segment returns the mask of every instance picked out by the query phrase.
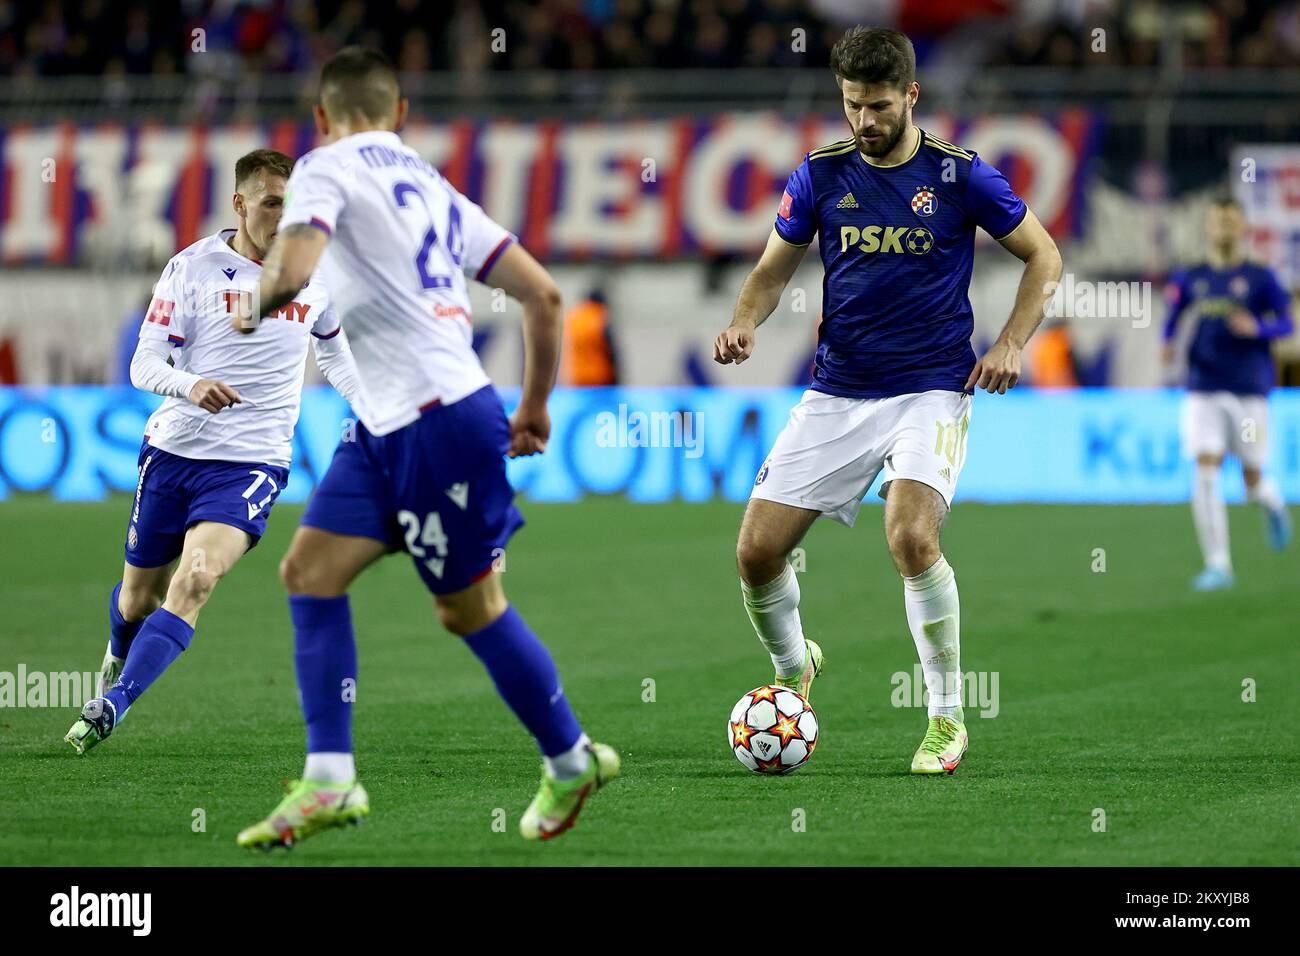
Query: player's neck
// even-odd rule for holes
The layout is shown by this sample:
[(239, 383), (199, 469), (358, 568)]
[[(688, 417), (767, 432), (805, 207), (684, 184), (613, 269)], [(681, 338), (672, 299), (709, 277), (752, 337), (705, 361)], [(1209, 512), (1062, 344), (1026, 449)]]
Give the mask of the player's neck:
[(1219, 269), (1230, 268), (1241, 264), (1245, 258), (1244, 253), (1240, 246), (1235, 246), (1225, 249), (1211, 245), (1208, 256), (1208, 260), (1211, 266)]
[(920, 131), (914, 124), (909, 123), (908, 127), (895, 146), (885, 156), (873, 157), (861, 154), (863, 158), (869, 165), (885, 167), (898, 165), (914, 154), (918, 147)]
[(240, 255), (252, 261), (260, 264), (265, 256), (265, 252), (256, 246), (247, 235), (241, 224), (229, 241), (231, 248)]

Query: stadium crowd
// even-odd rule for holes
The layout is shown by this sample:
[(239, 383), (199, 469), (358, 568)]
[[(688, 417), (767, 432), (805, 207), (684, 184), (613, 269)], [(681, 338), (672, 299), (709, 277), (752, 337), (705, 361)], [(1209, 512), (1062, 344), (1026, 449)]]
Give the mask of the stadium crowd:
[[(461, 70), (797, 67), (825, 64), (825, 52), (844, 24), (862, 22), (901, 28), (916, 40), (921, 61), (955, 58), (993, 64), (1080, 67), (1090, 62), (1092, 29), (1107, 28), (1107, 62), (1150, 66), (1166, 54), (1170, 36), (1186, 65), (1276, 67), (1300, 61), (1300, 0), (862, 0), (318, 0), (175, 0), (171, 3), (127, 0), (0, 0), (0, 75), (29, 76), (263, 72), (307, 72), (342, 45), (358, 43), (382, 47), (404, 71)], [(802, 27), (803, 49), (792, 49), (791, 34)]]

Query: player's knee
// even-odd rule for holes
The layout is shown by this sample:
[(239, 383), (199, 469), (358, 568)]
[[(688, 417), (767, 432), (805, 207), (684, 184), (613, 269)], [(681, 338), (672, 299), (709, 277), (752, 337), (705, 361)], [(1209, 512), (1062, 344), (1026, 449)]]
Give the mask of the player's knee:
[(291, 594), (319, 596), (335, 596), (319, 594), (323, 587), (324, 581), (318, 565), (304, 559), (303, 556), (291, 550), (281, 561), (279, 567), (280, 578), (287, 592)]
[(143, 589), (129, 588), (124, 585), (119, 592), (119, 610), (126, 621), (139, 621), (150, 615), (161, 606), (162, 599), (150, 589)]
[(737, 543), (736, 553), (737, 567), (742, 580), (752, 586), (764, 584), (772, 580), (780, 574), (786, 557), (754, 535), (742, 534)]
[(930, 528), (918, 524), (900, 523), (890, 527), (886, 535), (891, 554), (900, 573), (910, 577), (922, 573), (937, 561), (941, 553), (939, 541)]
[(189, 569), (175, 575), (168, 597), (169, 604), (175, 604), (186, 610), (202, 607), (211, 595), (221, 577), (219, 572), (209, 569)]

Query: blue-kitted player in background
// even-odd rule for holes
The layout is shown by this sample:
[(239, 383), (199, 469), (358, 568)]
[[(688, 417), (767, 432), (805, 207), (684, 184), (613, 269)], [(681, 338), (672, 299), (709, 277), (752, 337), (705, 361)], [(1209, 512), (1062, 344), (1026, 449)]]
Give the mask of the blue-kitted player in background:
[[(1244, 240), (1247, 222), (1240, 204), (1228, 197), (1214, 202), (1206, 217), (1207, 261), (1171, 279), (1167, 292), (1170, 308), (1164, 329), (1165, 359), (1171, 362), (1176, 355), (1175, 340), (1187, 342), (1188, 376), (1182, 426), (1186, 451), (1197, 460), (1191, 507), (1205, 567), (1192, 583), (1197, 590), (1224, 589), (1234, 584), (1225, 501), (1219, 484), (1223, 461), (1229, 451), (1240, 460), (1248, 499), (1265, 509), (1270, 545), (1282, 551), (1291, 539), (1291, 521), (1284, 501), (1275, 484), (1262, 474), (1267, 457), (1267, 398), (1277, 376), (1270, 343), (1293, 330), (1288, 293), (1270, 269), (1246, 259)], [(1190, 319), (1196, 324), (1183, 338), (1178, 336), (1179, 327)]]

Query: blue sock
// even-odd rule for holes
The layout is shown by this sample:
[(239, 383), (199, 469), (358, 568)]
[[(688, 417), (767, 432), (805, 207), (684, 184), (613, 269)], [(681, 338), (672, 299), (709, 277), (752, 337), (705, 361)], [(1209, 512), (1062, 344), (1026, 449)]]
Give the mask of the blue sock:
[(112, 655), (120, 659), (125, 659), (133, 641), (145, 621), (127, 622), (122, 615), (119, 608), (119, 597), (123, 581), (119, 581), (115, 586), (111, 595), (109, 611), (110, 625), (110, 644)]
[(537, 741), (543, 755), (549, 757), (561, 754), (573, 747), (581, 736), (581, 729), (570, 708), (562, 689), (554, 662), (549, 652), (511, 605), (503, 615), (490, 625), (464, 637), (464, 641), (486, 667), (500, 695)]
[(114, 705), (118, 719), (123, 717), (126, 711), (189, 645), (195, 630), (183, 619), (164, 608), (159, 608), (143, 621), (139, 632), (132, 643), (129, 656), (118, 681), (105, 695)]
[(295, 661), (301, 706), (307, 727), (307, 752), (352, 753), (352, 701), (355, 696), (355, 684), (358, 670), (356, 649), (348, 596), (325, 598), (291, 594), (288, 599), (295, 636)]

